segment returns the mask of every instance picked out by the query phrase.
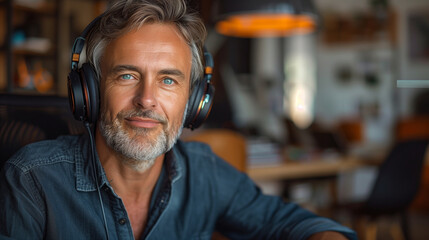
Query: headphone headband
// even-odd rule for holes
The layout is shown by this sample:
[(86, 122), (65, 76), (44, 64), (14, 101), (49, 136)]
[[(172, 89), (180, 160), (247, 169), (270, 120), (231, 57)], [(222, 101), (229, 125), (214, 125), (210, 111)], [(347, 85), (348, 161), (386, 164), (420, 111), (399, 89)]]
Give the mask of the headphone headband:
[(76, 70), (78, 68), (78, 64), (80, 59), (80, 56), (84, 47), (86, 42), (86, 38), (89, 33), (93, 28), (100, 20), (104, 14), (104, 13), (98, 16), (89, 23), (81, 33), (80, 36), (75, 39), (72, 49), (71, 56), (71, 68), (72, 70)]

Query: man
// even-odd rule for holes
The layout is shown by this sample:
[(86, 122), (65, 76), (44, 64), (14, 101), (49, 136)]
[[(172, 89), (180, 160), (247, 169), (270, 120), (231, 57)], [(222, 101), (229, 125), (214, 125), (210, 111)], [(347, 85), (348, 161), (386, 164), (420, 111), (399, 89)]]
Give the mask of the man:
[[(218, 231), (231, 238), (250, 239), (356, 239), (354, 232), (327, 219), (316, 216), (292, 203), (284, 203), (280, 198), (264, 196), (245, 174), (239, 172), (214, 155), (205, 144), (177, 142), (186, 115), (188, 102), (194, 82), (202, 76), (202, 48), (205, 30), (201, 20), (187, 11), (184, 1), (172, 0), (151, 0), (129, 1), (123, 0), (116, 3), (105, 13), (93, 28), (87, 40), (87, 55), (100, 81), (100, 116), (96, 122), (95, 135), (96, 156), (91, 158), (91, 144), (87, 136), (66, 136), (29, 145), (23, 149), (7, 162), (1, 175), (0, 184), (1, 200), (0, 235), (21, 239), (210, 239), (213, 232)], [(91, 162), (95, 163), (95, 169), (91, 167)]]

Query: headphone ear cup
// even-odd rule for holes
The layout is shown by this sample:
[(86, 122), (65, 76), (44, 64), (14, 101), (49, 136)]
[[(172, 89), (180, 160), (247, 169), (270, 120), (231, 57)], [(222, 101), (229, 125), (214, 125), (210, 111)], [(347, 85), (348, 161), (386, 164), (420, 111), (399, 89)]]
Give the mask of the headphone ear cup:
[(209, 83), (206, 84), (206, 90), (200, 102), (199, 111), (192, 124), (192, 128), (197, 128), (206, 120), (210, 113), (213, 105), (214, 89), (213, 85)]
[(204, 93), (204, 82), (199, 80), (197, 84), (194, 88), (188, 101), (188, 107), (185, 120), (184, 127), (191, 128), (192, 130), (192, 126), (191, 124), (193, 121), (197, 113), (200, 100), (202, 97)]
[(99, 83), (97, 75), (94, 69), (90, 63), (84, 63), (82, 66), (80, 71), (83, 84), (84, 88), (83, 90), (87, 97), (85, 102), (87, 117), (87, 121), (90, 123), (94, 123), (97, 121), (99, 110)]
[(69, 73), (68, 78), (68, 91), (69, 105), (73, 115), (76, 120), (83, 121), (85, 118), (85, 103), (81, 80), (78, 72), (74, 70), (73, 70)]
[(84, 63), (80, 69), (71, 71), (68, 76), (68, 88), (69, 104), (73, 114), (76, 119), (80, 121), (87, 121), (90, 123), (95, 123), (97, 119), (99, 110), (99, 89), (97, 76), (92, 66), (88, 63)]
[(185, 121), (184, 126), (185, 127), (192, 129), (198, 128), (204, 121), (207, 117), (210, 112), (211, 108), (213, 104), (214, 88), (211, 84), (206, 81), (197, 81), (199, 82), (193, 91), (188, 103), (188, 107), (187, 114)]

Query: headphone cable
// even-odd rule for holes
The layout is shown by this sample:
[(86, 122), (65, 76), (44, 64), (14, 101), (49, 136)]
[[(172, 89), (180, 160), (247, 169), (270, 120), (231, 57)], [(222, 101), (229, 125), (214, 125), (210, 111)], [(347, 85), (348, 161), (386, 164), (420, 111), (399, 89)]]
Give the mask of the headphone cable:
[(93, 135), (89, 123), (85, 121), (85, 126), (87, 131), (89, 135), (91, 148), (91, 152), (92, 162), (91, 160), (93, 170), (93, 174), (98, 194), (100, 206), (101, 207), (104, 224), (105, 231), (106, 235), (106, 239), (109, 240), (109, 236), (108, 229), (105, 212), (101, 195), (99, 183), (98, 185), (98, 172), (96, 166), (96, 162), (95, 164), (96, 159), (95, 150), (96, 152)]

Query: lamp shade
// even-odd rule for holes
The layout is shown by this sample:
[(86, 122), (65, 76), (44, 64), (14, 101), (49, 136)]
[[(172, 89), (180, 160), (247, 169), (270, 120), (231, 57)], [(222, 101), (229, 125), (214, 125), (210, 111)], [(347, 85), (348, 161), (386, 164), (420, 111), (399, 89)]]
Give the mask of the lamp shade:
[(215, 27), (218, 32), (224, 35), (238, 37), (261, 37), (268, 36), (272, 37), (279, 36), (285, 36), (298, 33), (306, 33), (314, 31), (316, 24), (316, 15), (314, 7), (311, 0), (222, 0), (218, 0), (218, 9), (215, 20)]

